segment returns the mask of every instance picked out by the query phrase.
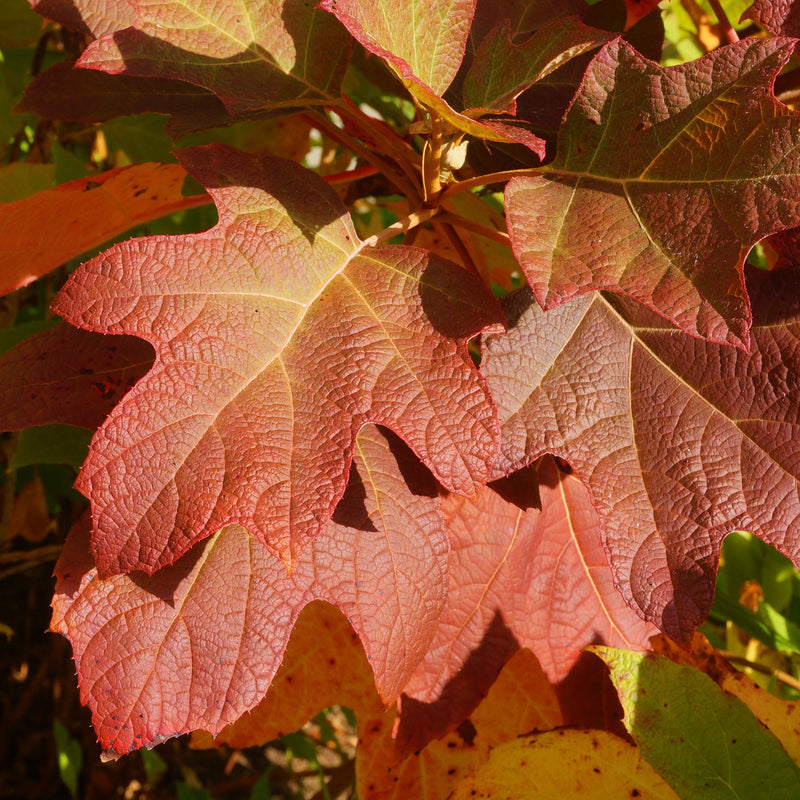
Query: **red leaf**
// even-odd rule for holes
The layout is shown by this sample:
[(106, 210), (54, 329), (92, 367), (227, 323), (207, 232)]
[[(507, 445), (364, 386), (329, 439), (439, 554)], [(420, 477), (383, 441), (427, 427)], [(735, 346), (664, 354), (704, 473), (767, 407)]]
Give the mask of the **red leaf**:
[(0, 294), (5, 294), (29, 283), (72, 258), (137, 225), (177, 211), (206, 203), (208, 199), (204, 195), (184, 197), (181, 190), (186, 174), (183, 168), (174, 164), (145, 163), (112, 170), (87, 178), (79, 179), (13, 202), (0, 203)]
[(767, 30), (777, 35), (796, 37), (800, 34), (800, 5), (794, 0), (754, 0), (752, 4), (742, 15), (741, 19), (752, 19)]
[(416, 0), (406, 0), (368, 4), (353, 0), (322, 0), (318, 5), (336, 16), (363, 46), (388, 62), (402, 78), (409, 91), (458, 130), (470, 135), (493, 141), (518, 142), (526, 146), (540, 157), (544, 157), (544, 142), (524, 127), (516, 127), (499, 120), (480, 120), (474, 115), (457, 112), (442, 96), (456, 75), (464, 55), (467, 38), (474, 13), (476, 0), (454, 0), (445, 5)]
[(471, 108), (490, 109), (515, 113), (517, 97), (531, 86), (574, 57), (599, 46), (616, 35), (584, 25), (577, 16), (565, 16), (541, 28), (523, 43), (514, 43), (510, 19), (491, 30), (482, 41), (464, 80), (463, 90), (464, 104)]
[(57, 583), (51, 628), (72, 641), (83, 702), (92, 708), (93, 722), (103, 748), (121, 753), (199, 728), (216, 733), (261, 701), (280, 665), (292, 627), (302, 607), (316, 598), (338, 605), (349, 618), (362, 641), (384, 702), (392, 703), (427, 648), (446, 593), (447, 539), (442, 525), (435, 485), (402, 446), (371, 428), (360, 433), (350, 486), (325, 534), (304, 551), (290, 576), (282, 563), (238, 526), (228, 527), (175, 563), (150, 577), (138, 574), (100, 578), (87, 553), (87, 527), (73, 531), (56, 568)]
[(61, 324), (31, 336), (0, 356), (0, 430), (9, 431), (53, 423), (63, 423), (95, 430), (135, 382), (145, 374), (152, 365), (152, 348), (139, 338), (123, 336), (102, 336)]
[(538, 470), (541, 511), (511, 498), (511, 492), (535, 496), (536, 477), (531, 469), (515, 477), (515, 486), (504, 482), (485, 489), (475, 502), (449, 495), (444, 508), (451, 544), (448, 599), (432, 644), (404, 692), (410, 697), (434, 706), (427, 711), (416, 708), (400, 735), (410, 749), (418, 749), (431, 735), (438, 736), (469, 714), (515, 648), (528, 647), (535, 653), (549, 681), (555, 684), (565, 681), (588, 644), (611, 641), (626, 649), (646, 648), (655, 629), (635, 615), (615, 589), (601, 539), (598, 517), (587, 491), (577, 478), (560, 471), (552, 458), (544, 458)]
[(748, 353), (684, 335), (641, 307), (591, 294), (550, 312), (540, 312), (528, 291), (515, 294), (507, 307), (513, 325), (507, 336), (488, 338), (483, 366), (503, 421), (503, 444), (497, 475), (516, 470), (548, 451), (567, 459), (588, 486), (600, 517), (615, 584), (633, 608), (673, 638), (686, 638), (705, 617), (712, 601), (720, 544), (725, 534), (737, 528), (752, 531), (800, 564), (800, 462), (792, 436), (799, 417), (800, 363), (796, 342), (800, 332), (799, 277), (793, 272), (750, 274), (748, 281), (755, 313)]
[(213, 0), (187, 0), (181, 3), (165, 3), (160, 0), (136, 0), (136, 22), (130, 27), (105, 36), (92, 43), (78, 60), (78, 65), (116, 74), (179, 79), (205, 87), (216, 93), (233, 114), (256, 108), (286, 105), (303, 106), (313, 99), (338, 98), (340, 84), (349, 56), (350, 41), (345, 31), (330, 17), (305, 0), (228, 0), (224, 4)]
[(149, 340), (157, 351), (155, 368), (130, 392), (98, 432), (76, 486), (92, 500), (94, 527), (93, 549), (101, 574), (138, 569), (150, 572), (175, 560), (197, 541), (234, 522), (241, 524), (288, 562), (325, 526), (345, 488), (355, 434), (367, 421), (386, 425), (401, 435), (449, 490), (473, 495), (488, 476), (498, 445), (496, 412), (483, 381), (467, 353), (466, 340), (481, 329), (499, 329), (500, 309), (478, 280), (423, 251), (404, 247), (371, 248), (359, 243), (342, 201), (320, 178), (292, 162), (246, 154), (223, 145), (182, 151), (181, 160), (208, 189), (219, 209), (220, 224), (202, 234), (148, 237), (119, 244), (79, 268), (56, 299), (54, 309), (72, 323), (107, 333), (130, 333)]
[(793, 41), (751, 39), (720, 49), (693, 63), (664, 69), (644, 59), (623, 41), (607, 45), (591, 64), (562, 126), (556, 159), (545, 169), (546, 175), (512, 179), (506, 190), (510, 234), (515, 251), (538, 301), (547, 309), (593, 289), (611, 289), (637, 299), (690, 333), (714, 341), (747, 347), (750, 313), (742, 276), (744, 258), (754, 243), (774, 232), (800, 224), (800, 160), (798, 115), (776, 101), (771, 92), (772, 81), (795, 47)]

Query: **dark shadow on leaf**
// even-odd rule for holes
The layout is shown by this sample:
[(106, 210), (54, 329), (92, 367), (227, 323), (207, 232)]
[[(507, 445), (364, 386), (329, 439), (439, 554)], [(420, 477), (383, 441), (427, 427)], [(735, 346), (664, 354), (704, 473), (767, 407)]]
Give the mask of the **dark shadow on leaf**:
[(454, 339), (469, 339), (482, 329), (494, 327), (497, 331), (505, 320), (499, 303), (479, 279), (455, 264), (429, 253), (429, 259), (419, 282), (421, 303), (428, 320), (441, 335)]
[(162, 568), (152, 575), (148, 575), (141, 571), (134, 571), (129, 573), (129, 577), (138, 587), (174, 607), (175, 594), (178, 586), (189, 574), (204, 551), (206, 547), (211, 546), (213, 539), (206, 539), (197, 544), (183, 556), (172, 564)]
[(444, 688), (438, 700), (428, 703), (403, 695), (396, 743), (398, 750), (405, 754), (418, 751), (430, 741), (456, 729), (474, 710), (486, 694), (507, 662), (520, 647), (514, 635), (504, 622), (502, 614), (497, 611), (479, 646), (471, 652), (463, 666)]
[(386, 439), (401, 474), (408, 488), (414, 495), (433, 498), (439, 495), (439, 484), (428, 469), (399, 436), (389, 429), (378, 426), (380, 431)]
[(355, 462), (351, 462), (348, 484), (344, 493), (333, 512), (332, 521), (337, 524), (350, 528), (363, 531), (373, 532), (378, 531), (370, 517), (365, 503), (367, 496), (363, 481)]
[(488, 485), (506, 501), (524, 511), (534, 508), (540, 510), (542, 506), (538, 487), (539, 481), (537, 473), (537, 463), (516, 471), (508, 476), (492, 482)]

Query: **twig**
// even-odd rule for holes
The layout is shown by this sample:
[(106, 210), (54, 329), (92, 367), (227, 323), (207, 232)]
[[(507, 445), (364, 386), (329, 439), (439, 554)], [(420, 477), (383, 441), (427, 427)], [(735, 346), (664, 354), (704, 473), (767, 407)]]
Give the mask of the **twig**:
[(709, 3), (717, 18), (721, 36), (730, 44), (737, 42), (739, 38), (738, 34), (732, 25), (728, 17), (719, 0), (709, 0)]
[(473, 188), (490, 185), (496, 183), (504, 183), (515, 177), (536, 176), (541, 174), (541, 168), (523, 168), (516, 170), (510, 170), (482, 175), (449, 184), (441, 196), (442, 200), (460, 192), (469, 190)]
[(800, 682), (793, 676), (782, 670), (774, 669), (760, 663), (751, 661), (745, 657), (733, 653), (728, 651), (719, 651), (721, 655), (733, 664), (735, 664), (752, 669), (763, 674), (770, 675), (795, 690), (800, 691)]
[(389, 226), (383, 230), (364, 241), (363, 246), (377, 246), (388, 241), (396, 235), (407, 232), (426, 222), (441, 212), (439, 207), (421, 209), (417, 212), (413, 212), (403, 219)]
[(442, 231), (458, 254), (466, 270), (482, 280), (482, 276), (470, 254), (457, 232), (451, 224), (440, 224), (441, 215), (436, 221), (432, 223), (434, 227)]

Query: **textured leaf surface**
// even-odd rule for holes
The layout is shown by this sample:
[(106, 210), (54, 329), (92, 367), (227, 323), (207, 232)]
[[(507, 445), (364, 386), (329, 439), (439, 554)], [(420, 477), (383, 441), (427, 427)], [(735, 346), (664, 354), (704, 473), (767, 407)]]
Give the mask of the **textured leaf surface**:
[(742, 19), (752, 19), (769, 31), (775, 34), (797, 37), (800, 33), (800, 5), (794, 0), (754, 0), (752, 4), (742, 15)]
[(463, 92), (464, 104), (469, 108), (479, 108), (514, 113), (516, 109), (516, 99), (522, 92), (572, 58), (613, 38), (614, 34), (599, 30), (583, 24), (577, 16), (568, 16), (555, 21), (535, 32), (526, 42), (518, 43), (514, 42), (511, 22), (507, 21), (493, 29), (482, 41), (464, 81)]
[(115, 32), (132, 25), (136, 17), (133, 5), (127, 0), (29, 0), (31, 6), (36, 12), (69, 28), (96, 37)]
[[(552, 684), (565, 681), (587, 644), (613, 641), (627, 648), (646, 647), (654, 629), (635, 614), (615, 590), (601, 541), (598, 518), (585, 488), (576, 477), (559, 471), (553, 458), (545, 458), (539, 468), (541, 510), (508, 498), (509, 484), (486, 487), (475, 502), (449, 495), (445, 502), (445, 517), (451, 541), (448, 599), (431, 646), (404, 692), (414, 700), (435, 704), (409, 724), (415, 731), (402, 730), (410, 748), (420, 743), (414, 733), (424, 734), (423, 720), (446, 726), (468, 714), (478, 699), (481, 687), (489, 684), (516, 647), (531, 648)], [(536, 477), (528, 471), (520, 477), (522, 496), (536, 498)]]
[(707, 800), (760, 797), (791, 800), (800, 794), (800, 769), (789, 757), (772, 734), (766, 731), (743, 703), (720, 690), (710, 678), (696, 669), (676, 664), (664, 657), (598, 647), (593, 650), (608, 664), (626, 713), (625, 723), (647, 761), (665, 778), (683, 800)]
[(750, 530), (800, 564), (800, 464), (794, 444), (800, 382), (798, 276), (793, 272), (750, 274), (747, 280), (755, 317), (747, 354), (736, 348), (708, 343), (681, 333), (636, 304), (611, 303), (601, 295), (586, 296), (544, 314), (527, 290), (512, 296), (507, 307), (512, 326), (507, 336), (488, 339), (483, 366), (504, 425), (502, 453), (495, 470), (498, 476), (520, 468), (547, 451), (567, 459), (588, 487), (598, 510), (616, 585), (633, 608), (674, 638), (686, 638), (705, 617), (712, 601), (721, 538), (733, 529)]
[(150, 0), (136, 0), (136, 22), (131, 27), (103, 37), (92, 43), (80, 58), (78, 65), (116, 74), (156, 77), (175, 78), (206, 87), (217, 94), (232, 114), (258, 107), (286, 104), (303, 105), (310, 101), (338, 96), (339, 86), (349, 55), (349, 37), (333, 18), (304, 0), (235, 0), (221, 4), (215, 0), (188, 0), (179, 4)]
[(480, 767), (475, 774), (458, 784), (452, 796), (454, 800), (477, 800), (481, 798), (496, 800), (563, 800), (567, 798), (583, 798), (587, 800), (605, 800), (612, 797), (631, 797), (643, 800), (678, 800), (678, 796), (641, 756), (637, 748), (629, 742), (604, 731), (570, 728), (523, 737), (494, 748), (486, 764)]
[(0, 294), (5, 294), (27, 284), (74, 257), (137, 225), (183, 209), (206, 203), (206, 196), (183, 197), (181, 191), (186, 172), (178, 165), (146, 163), (113, 170), (92, 177), (73, 181), (10, 203), (0, 204)]
[(345, 208), (334, 191), (308, 171), (288, 161), (251, 156), (226, 146), (185, 150), (180, 159), (209, 190), (219, 208), (220, 224), (203, 234), (139, 239), (117, 245), (81, 267), (66, 285), (53, 307), (70, 322), (102, 332), (135, 334), (153, 343), (157, 364), (116, 409), (97, 434), (77, 485), (91, 500), (95, 531), (93, 548), (101, 574), (142, 568), (150, 572), (175, 560), (195, 542), (231, 523), (240, 523), (286, 560), (293, 560), (326, 523), (345, 488), (355, 433), (370, 420), (398, 432), (449, 489), (471, 495), (486, 478), (497, 450), (497, 416), (484, 383), (467, 354), (466, 339), (486, 326), (497, 328), (502, 313), (480, 283), (455, 266), (414, 248), (360, 246)]
[(463, 57), (475, 6), (477, 0), (441, 0), (433, 3), (422, 0), (380, 0), (374, 4), (351, 0), (323, 0), (320, 6), (335, 15), (361, 44), (393, 65), (404, 79), (421, 82), (440, 97), (455, 77)]
[(62, 423), (92, 429), (96, 429), (133, 384), (147, 372), (152, 364), (152, 348), (141, 339), (123, 336), (102, 336), (77, 329), (66, 324), (61, 324), (29, 337), (0, 356), (0, 430), (9, 431), (53, 423)]
[(621, 40), (607, 45), (592, 62), (561, 129), (556, 158), (541, 177), (516, 177), (505, 190), (512, 245), (539, 302), (547, 309), (593, 289), (604, 288), (623, 293), (643, 303), (688, 332), (710, 340), (746, 346), (750, 317), (742, 276), (742, 263), (751, 246), (767, 235), (800, 223), (800, 160), (798, 115), (773, 99), (771, 84), (795, 46), (792, 41), (748, 39), (718, 50), (693, 63), (664, 69), (644, 59)]
[[(290, 576), (282, 562), (238, 526), (227, 527), (174, 564), (149, 577), (139, 574), (99, 578), (88, 553), (86, 527), (73, 532), (56, 567), (57, 584), (51, 627), (72, 641), (82, 699), (92, 709), (94, 725), (103, 748), (120, 753), (200, 728), (217, 733), (263, 699), (282, 660), (291, 629), (301, 609), (315, 598), (334, 603), (348, 615), (363, 643), (384, 701), (393, 702), (426, 649), (446, 594), (447, 539), (441, 522), (435, 485), (421, 470), (414, 476), (414, 459), (399, 442), (399, 464), (384, 436), (371, 427), (360, 433), (350, 486), (325, 534), (305, 550)], [(407, 487), (406, 478), (416, 485), (417, 494)]]
[(540, 157), (544, 157), (544, 142), (524, 127), (516, 127), (500, 120), (482, 120), (455, 110), (442, 96), (456, 75), (464, 55), (466, 42), (474, 12), (475, 0), (447, 0), (435, 3), (413, 0), (369, 4), (353, 0), (322, 0), (318, 6), (333, 13), (363, 46), (388, 62), (400, 75), (409, 91), (458, 130), (473, 136), (494, 141), (522, 143)]

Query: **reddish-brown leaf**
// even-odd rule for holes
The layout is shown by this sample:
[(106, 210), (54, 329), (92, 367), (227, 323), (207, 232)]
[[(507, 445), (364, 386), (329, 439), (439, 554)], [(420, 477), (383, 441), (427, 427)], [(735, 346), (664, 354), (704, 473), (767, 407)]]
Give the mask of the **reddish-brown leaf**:
[(743, 261), (753, 244), (771, 233), (800, 224), (800, 116), (775, 100), (770, 89), (775, 76), (793, 51), (794, 41), (749, 39), (716, 51), (690, 64), (661, 69), (620, 40), (605, 46), (591, 64), (561, 128), (556, 159), (539, 176), (516, 178), (508, 184), (506, 195), (510, 234), (515, 251), (539, 302), (547, 309), (592, 289), (609, 289), (635, 298), (695, 336), (746, 347), (751, 316), (742, 277)]
[(88, 525), (72, 532), (56, 568), (57, 584), (51, 627), (72, 641), (83, 702), (91, 706), (94, 725), (103, 748), (120, 753), (200, 728), (217, 733), (263, 699), (282, 660), (292, 627), (302, 607), (317, 598), (341, 607), (361, 638), (383, 701), (392, 704), (426, 650), (446, 595), (447, 544), (434, 483), (397, 439), (391, 442), (372, 426), (359, 434), (350, 486), (326, 532), (304, 551), (290, 575), (281, 561), (238, 526), (227, 527), (177, 562), (148, 577), (140, 573), (100, 578), (88, 552)]
[(53, 307), (71, 323), (100, 332), (133, 334), (149, 340), (157, 350), (155, 368), (128, 394), (97, 433), (76, 485), (91, 500), (94, 525), (93, 549), (101, 574), (140, 569), (153, 573), (226, 524), (240, 523), (288, 562), (326, 525), (345, 487), (355, 435), (367, 421), (385, 425), (400, 434), (449, 490), (470, 495), (487, 479), (498, 445), (498, 419), (484, 382), (467, 354), (466, 339), (484, 328), (498, 329), (502, 312), (480, 282), (456, 266), (412, 247), (372, 248), (359, 243), (343, 202), (323, 180), (291, 161), (249, 155), (224, 145), (184, 150), (180, 160), (209, 190), (219, 210), (219, 225), (202, 234), (142, 238), (119, 244), (82, 266), (72, 275)]
[(29, 283), (70, 259), (137, 225), (180, 210), (209, 202), (204, 195), (184, 197), (181, 191), (186, 174), (180, 165), (145, 163), (108, 171), (95, 176), (76, 180), (13, 202), (0, 204), (0, 294), (5, 294)]
[(338, 97), (340, 83), (349, 57), (350, 39), (335, 19), (304, 0), (229, 0), (222, 4), (214, 0), (187, 0), (181, 3), (165, 3), (160, 0), (136, 0), (136, 21), (130, 27), (105, 35), (91, 44), (78, 61), (78, 65), (115, 74), (179, 79), (205, 87), (217, 94), (232, 114), (260, 107), (288, 105), (303, 106), (310, 102)]
[(754, 323), (748, 344), (750, 352), (689, 337), (636, 304), (590, 294), (544, 314), (527, 291), (516, 294), (508, 305), (512, 328), (506, 337), (489, 337), (483, 366), (503, 421), (502, 455), (496, 467), (498, 475), (516, 470), (548, 451), (567, 459), (587, 485), (598, 510), (615, 583), (633, 608), (674, 638), (686, 638), (705, 617), (711, 603), (721, 538), (732, 529), (751, 530), (800, 564), (800, 462), (793, 434), (800, 420), (800, 354), (797, 349), (800, 321), (798, 274), (794, 272), (749, 273), (748, 285), (754, 308)]
[(411, 93), (458, 130), (473, 136), (494, 141), (522, 143), (540, 157), (544, 157), (544, 142), (524, 127), (515, 127), (499, 120), (479, 120), (476, 114), (464, 114), (454, 109), (442, 96), (456, 75), (464, 55), (467, 38), (474, 13), (476, 0), (449, 0), (445, 3), (431, 3), (424, 0), (403, 0), (399, 3), (385, 0), (373, 4), (349, 0), (322, 0), (319, 5), (336, 16), (364, 47), (387, 61), (400, 76)]
[(9, 431), (53, 423), (63, 423), (95, 430), (124, 395), (152, 367), (153, 357), (152, 347), (141, 339), (127, 336), (105, 336), (77, 329), (67, 324), (61, 324), (29, 337), (0, 356), (0, 430)]
[(797, 37), (800, 33), (800, 5), (794, 0), (754, 0), (752, 4), (742, 15), (742, 19), (751, 19), (763, 26), (766, 30), (778, 35)]
[[(445, 517), (451, 541), (448, 599), (431, 646), (405, 690), (410, 698), (435, 705), (427, 711), (416, 708), (411, 730), (402, 730), (402, 739), (414, 750), (432, 733), (438, 736), (469, 713), (512, 652), (520, 646), (534, 651), (548, 679), (555, 685), (565, 680), (588, 644), (617, 641), (626, 648), (645, 648), (655, 629), (634, 613), (614, 588), (610, 569), (602, 545), (598, 518), (587, 491), (575, 476), (563, 474), (552, 458), (544, 458), (538, 468), (540, 510), (519, 498), (536, 497), (536, 475), (532, 469), (515, 477), (514, 483), (504, 482), (485, 489), (475, 501), (449, 496), (445, 504)], [(444, 728), (423, 730), (424, 720)]]
[(473, 62), (464, 79), (463, 92), (464, 104), (469, 108), (488, 109), (515, 114), (517, 97), (524, 91), (574, 57), (597, 47), (616, 35), (584, 25), (577, 16), (565, 16), (538, 30), (523, 43), (515, 43), (510, 19), (489, 32), (481, 42)]

